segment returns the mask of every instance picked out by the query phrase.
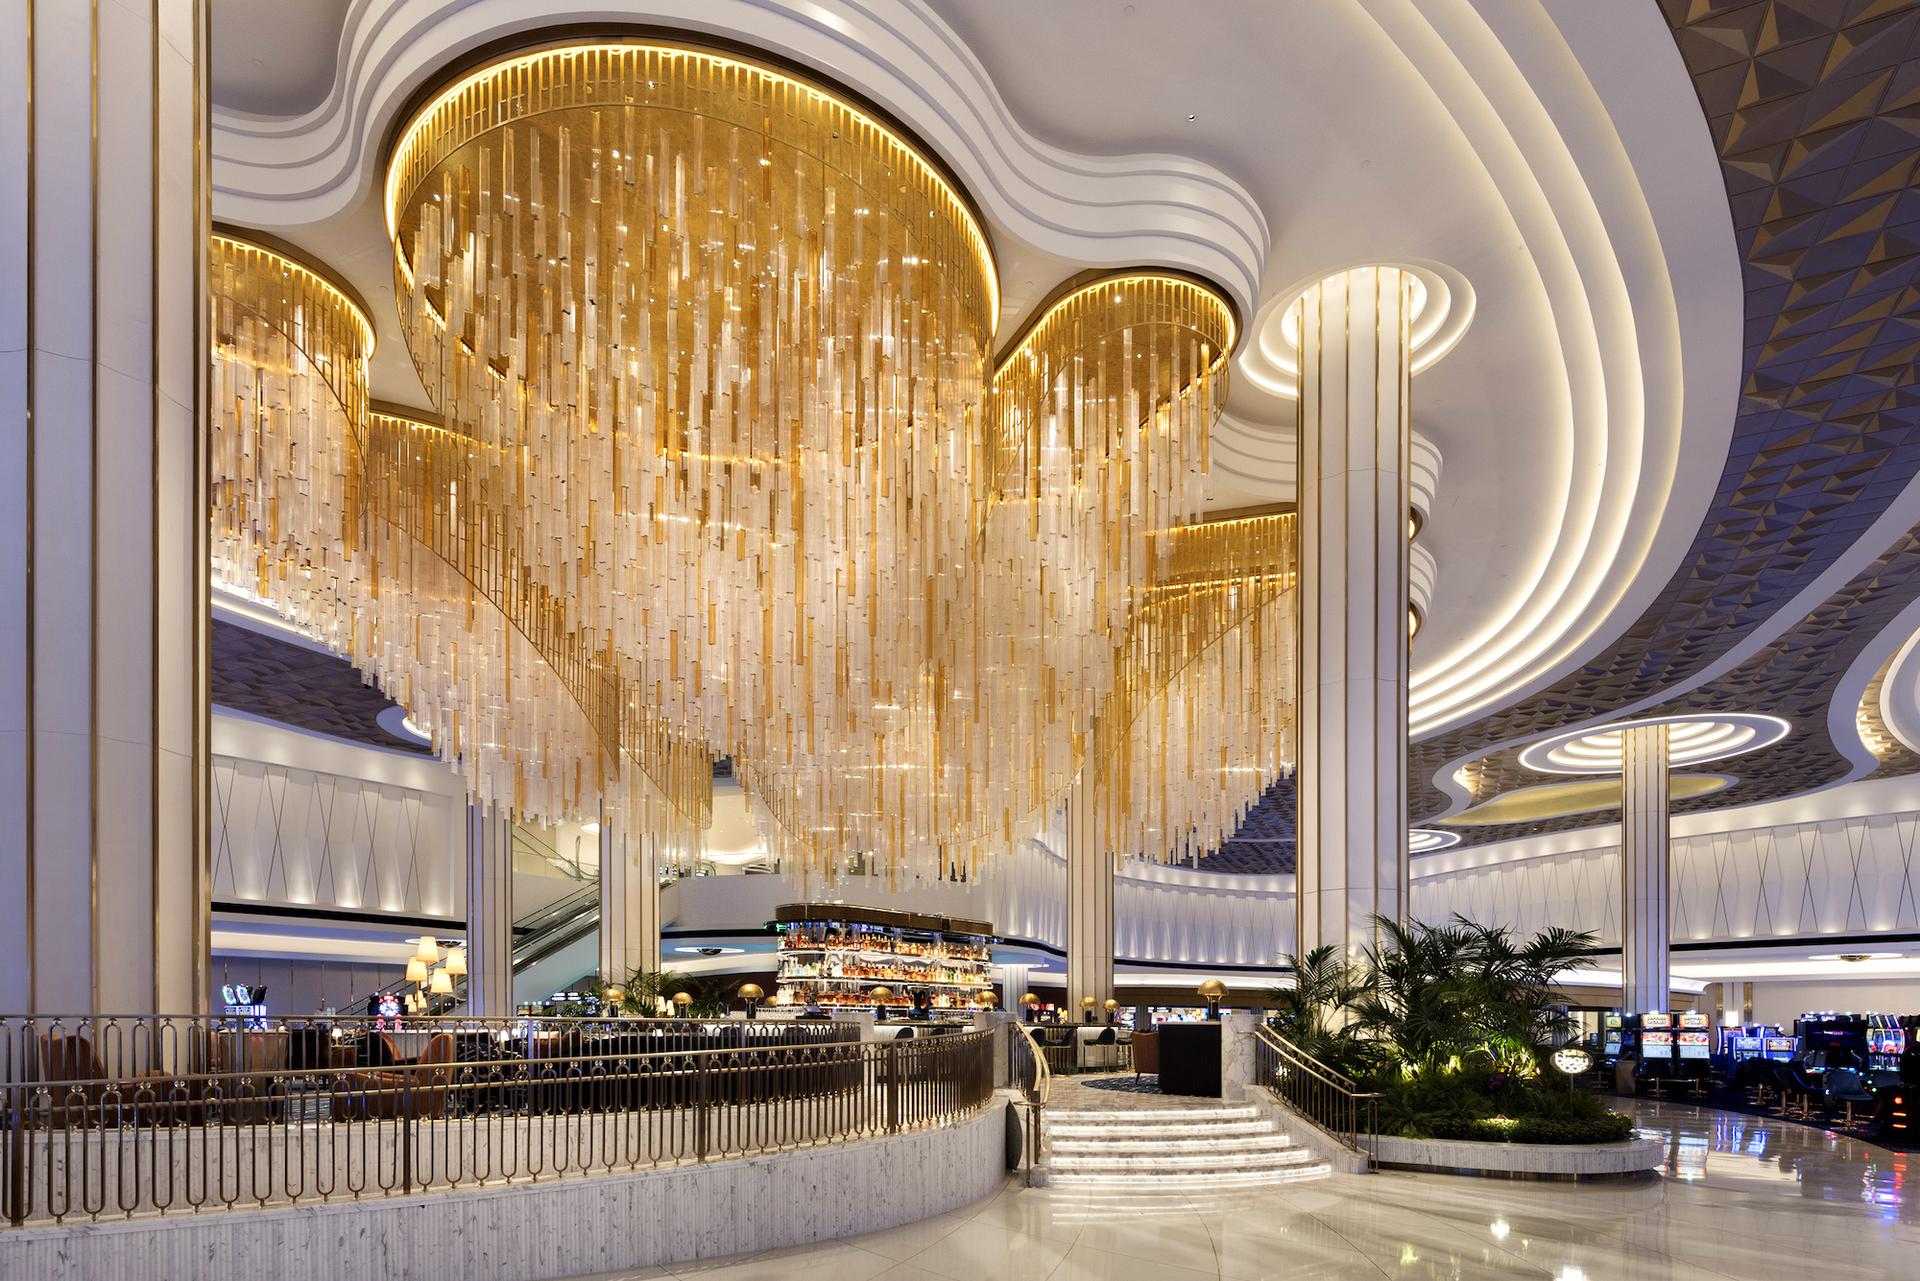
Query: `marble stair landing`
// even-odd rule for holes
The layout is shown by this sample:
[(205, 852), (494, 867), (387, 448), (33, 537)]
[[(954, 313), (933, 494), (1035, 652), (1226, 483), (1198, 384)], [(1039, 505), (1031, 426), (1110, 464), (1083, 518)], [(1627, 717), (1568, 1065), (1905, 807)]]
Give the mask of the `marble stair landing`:
[(1047, 1181), (1054, 1186), (1175, 1191), (1262, 1186), (1325, 1177), (1330, 1167), (1278, 1129), (1272, 1119), (1253, 1106), (1129, 1099), (1126, 1104), (1104, 1107), (1097, 1091), (1076, 1090), (1067, 1105), (1047, 1108)]

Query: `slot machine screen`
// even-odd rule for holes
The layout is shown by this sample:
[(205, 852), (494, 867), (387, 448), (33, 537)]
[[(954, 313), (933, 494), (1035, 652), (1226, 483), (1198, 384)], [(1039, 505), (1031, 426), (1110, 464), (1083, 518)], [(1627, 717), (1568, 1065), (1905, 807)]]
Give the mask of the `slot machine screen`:
[(1623, 1020), (1619, 1014), (1606, 1014), (1604, 1018), (1603, 1050), (1607, 1056), (1616, 1057), (1620, 1054), (1622, 1046)]
[(1643, 1031), (1641, 1038), (1642, 1059), (1665, 1059), (1672, 1057), (1673, 1033), (1665, 1030)]
[(1641, 1024), (1643, 1029), (1670, 1029), (1673, 1025), (1673, 1014), (1665, 1012), (1650, 1012), (1642, 1016)]
[(1709, 1033), (1703, 1030), (1682, 1030), (1678, 1035), (1678, 1057), (1683, 1060), (1704, 1060), (1710, 1058)]
[(1766, 1058), (1783, 1061), (1792, 1059), (1798, 1050), (1798, 1038), (1789, 1036), (1770, 1036), (1764, 1038), (1764, 1052)]
[(1763, 1052), (1764, 1040), (1760, 1035), (1742, 1035), (1730, 1036), (1729, 1041), (1733, 1058), (1737, 1061), (1758, 1056)]
[(1710, 1025), (1709, 1016), (1702, 1012), (1689, 1011), (1679, 1014), (1679, 1028), (1687, 1030), (1701, 1030), (1708, 1029)]

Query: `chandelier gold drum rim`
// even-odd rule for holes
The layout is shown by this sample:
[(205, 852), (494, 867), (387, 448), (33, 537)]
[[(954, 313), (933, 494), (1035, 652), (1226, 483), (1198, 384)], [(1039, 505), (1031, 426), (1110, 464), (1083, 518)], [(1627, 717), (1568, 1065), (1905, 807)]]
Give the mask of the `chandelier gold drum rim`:
[[(410, 269), (400, 248), (402, 213), (418, 183), (460, 146), (501, 126), (555, 111), (594, 106), (658, 106), (645, 101), (548, 101), (534, 109), (513, 111), (497, 121), (455, 117), (434, 158), (419, 162), (416, 153), (431, 122), (461, 96), (502, 77), (536, 64), (595, 54), (623, 55), (651, 51), (667, 56), (705, 62), (728, 71), (761, 77), (785, 90), (805, 94), (823, 108), (839, 112), (886, 143), (946, 196), (969, 242), (987, 301), (984, 346), (989, 345), (1000, 314), (1001, 293), (997, 262), (985, 218), (970, 193), (933, 150), (885, 112), (814, 69), (786, 63), (767, 53), (708, 38), (689, 38), (641, 27), (602, 31), (491, 50), (481, 62), (457, 64), (446, 80), (419, 97), (390, 136), (383, 158), (382, 214), (398, 270), (410, 281)], [(402, 182), (410, 165), (417, 163), (416, 183)]]

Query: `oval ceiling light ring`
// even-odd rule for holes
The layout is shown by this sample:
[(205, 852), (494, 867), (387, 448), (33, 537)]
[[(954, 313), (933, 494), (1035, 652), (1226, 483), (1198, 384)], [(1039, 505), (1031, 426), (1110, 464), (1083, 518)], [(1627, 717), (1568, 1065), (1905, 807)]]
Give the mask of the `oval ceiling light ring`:
[(1705, 713), (1631, 720), (1593, 729), (1577, 730), (1533, 743), (1520, 753), (1520, 764), (1536, 772), (1554, 774), (1616, 774), (1621, 772), (1623, 730), (1656, 725), (1669, 725), (1669, 766), (1676, 769), (1744, 754), (1779, 742), (1791, 729), (1789, 721), (1773, 715), (1750, 713)]
[[(1405, 271), (1414, 279), (1411, 372), (1418, 374), (1444, 357), (1456, 346), (1472, 322), (1476, 306), (1475, 292), (1464, 274), (1442, 263), (1418, 259), (1385, 263)], [(1298, 338), (1292, 318), (1295, 304), (1310, 287), (1335, 272), (1322, 272), (1281, 292), (1260, 308), (1250, 329), (1252, 337), (1239, 359), (1240, 372), (1261, 389), (1290, 399), (1298, 396)]]
[(1415, 856), (1437, 852), (1460, 843), (1462, 837), (1459, 833), (1422, 828), (1415, 828), (1408, 831), (1408, 849), (1410, 854)]

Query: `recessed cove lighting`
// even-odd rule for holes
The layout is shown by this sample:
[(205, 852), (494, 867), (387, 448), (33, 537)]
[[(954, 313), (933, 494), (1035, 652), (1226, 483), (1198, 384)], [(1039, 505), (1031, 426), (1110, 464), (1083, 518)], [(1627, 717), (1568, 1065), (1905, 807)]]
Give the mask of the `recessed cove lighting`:
[(411, 719), (404, 708), (393, 706), (382, 710), (376, 717), (376, 722), (382, 730), (397, 739), (413, 745), (431, 745), (432, 739), (430, 731)]
[(1711, 713), (1631, 720), (1595, 729), (1574, 731), (1534, 743), (1520, 753), (1521, 764), (1537, 772), (1559, 774), (1618, 774), (1622, 770), (1624, 730), (1647, 726), (1668, 725), (1668, 764), (1676, 768), (1727, 758), (1766, 747), (1785, 738), (1791, 723), (1777, 716), (1751, 713)]
[[(1476, 303), (1474, 289), (1461, 272), (1430, 260), (1379, 264), (1401, 269), (1410, 276), (1412, 324), (1409, 340), (1412, 353), (1411, 372), (1417, 374), (1437, 362), (1457, 345), (1473, 318)], [(1323, 272), (1281, 293), (1258, 311), (1251, 331), (1253, 338), (1239, 358), (1240, 371), (1254, 384), (1272, 393), (1290, 398), (1298, 397), (1300, 365), (1297, 304), (1313, 285), (1342, 272)]]

